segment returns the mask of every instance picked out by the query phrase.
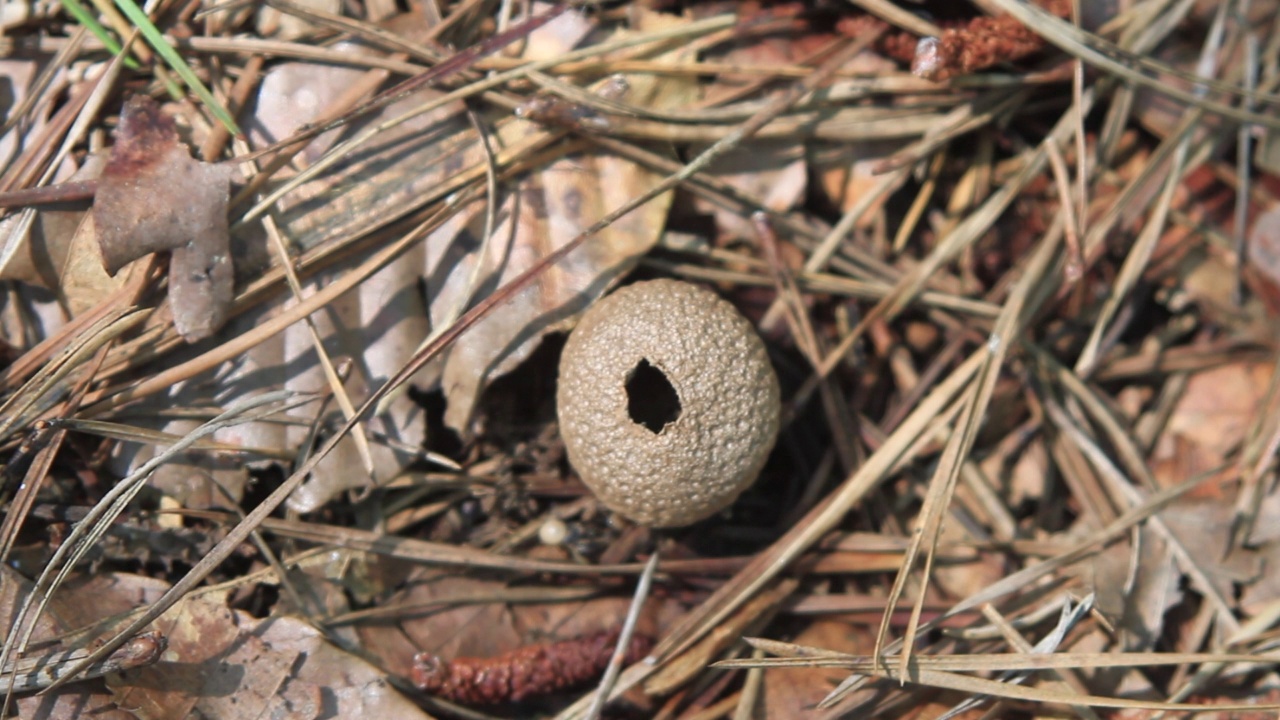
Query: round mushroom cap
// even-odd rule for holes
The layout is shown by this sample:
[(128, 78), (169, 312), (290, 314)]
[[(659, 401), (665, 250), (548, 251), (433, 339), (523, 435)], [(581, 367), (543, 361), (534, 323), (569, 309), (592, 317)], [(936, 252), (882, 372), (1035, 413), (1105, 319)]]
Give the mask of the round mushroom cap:
[(752, 326), (733, 306), (710, 291), (687, 283), (664, 279), (631, 284), (598, 301), (585, 313), (565, 345), (559, 367), (557, 406), (560, 428), (570, 462), (587, 485), (605, 505), (639, 523), (655, 527), (684, 526), (705, 518), (730, 505), (756, 478), (776, 440), (780, 411), (780, 390), (764, 345)]

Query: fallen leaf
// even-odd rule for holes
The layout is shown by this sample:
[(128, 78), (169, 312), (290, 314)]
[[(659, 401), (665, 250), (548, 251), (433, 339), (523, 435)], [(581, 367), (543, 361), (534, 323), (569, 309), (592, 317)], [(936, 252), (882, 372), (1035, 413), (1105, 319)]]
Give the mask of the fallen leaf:
[[(34, 59), (18, 57), (0, 58), (0, 108), (4, 108), (5, 116), (25, 100), (29, 93), (31, 85), (40, 69), (40, 64)], [(27, 127), (17, 127), (0, 137), (0, 168), (7, 168), (22, 147), (24, 137), (36, 137), (43, 124), (44, 117), (40, 117), (35, 125)], [(0, 11), (0, 24), (12, 6), (21, 7), (24, 3), (6, 3)]]
[[(97, 681), (74, 682), (49, 695), (27, 695), (17, 697), (15, 703), (16, 717), (29, 718), (39, 717), (49, 720), (70, 720), (83, 717), (104, 718), (108, 720), (126, 720), (134, 716), (114, 706), (110, 695), (104, 692)], [(65, 598), (55, 598), (55, 602), (37, 619), (31, 645), (23, 657), (27, 662), (48, 653), (59, 652), (68, 648), (48, 643), (62, 635), (74, 625), (61, 615)], [(16, 618), (18, 609), (32, 591), (32, 583), (7, 565), (0, 567), (0, 613), (7, 618)]]
[[(619, 629), (631, 603), (627, 596), (597, 597), (585, 600), (558, 598), (553, 593), (572, 589), (564, 586), (546, 586), (547, 598), (542, 602), (505, 603), (501, 598), (507, 595), (536, 589), (531, 586), (477, 577), (412, 565), (397, 589), (376, 601), (378, 608), (399, 608), (395, 623), (368, 622), (357, 625), (362, 646), (368, 649), (383, 667), (398, 675), (410, 676), (414, 654), (426, 652), (448, 660), (461, 657), (490, 658), (535, 644), (582, 637)], [(674, 620), (666, 611), (673, 603), (650, 597), (636, 632), (653, 637), (661, 624)], [(406, 566), (400, 561), (383, 561), (384, 566)], [(583, 594), (590, 594), (591, 588), (583, 586)]]
[(152, 253), (171, 249), (169, 293), (176, 328), (189, 343), (207, 337), (220, 328), (227, 318), (234, 288), (234, 274), (229, 243), (227, 211), (232, 168), (195, 161), (179, 141), (174, 124), (147, 95), (131, 97), (122, 112), (116, 141), (98, 184), (92, 214), (105, 268), (112, 276), (131, 261)]
[(155, 622), (165, 630), (170, 645), (162, 662), (109, 679), (117, 704), (131, 709), (138, 718), (200, 717), (233, 720), (249, 717), (287, 717), (291, 718), (358, 717), (421, 718), (430, 717), (387, 683), (385, 672), (327, 642), (317, 629), (295, 617), (270, 617), (259, 620), (227, 607), (225, 592), (194, 593)]
[[(1153, 473), (1162, 486), (1169, 487), (1197, 474), (1222, 467), (1229, 456), (1239, 448), (1247, 433), (1257, 422), (1257, 417), (1267, 393), (1271, 371), (1271, 363), (1234, 363), (1194, 374), (1190, 379), (1153, 451), (1151, 462)], [(1200, 493), (1214, 491), (1216, 484), (1206, 483)]]
[[(775, 668), (764, 673), (764, 717), (777, 718), (799, 718), (813, 712), (817, 704), (838, 685), (849, 677), (849, 672), (842, 668)], [(868, 655), (874, 646), (874, 638), (870, 636), (865, 627), (861, 628), (833, 619), (817, 619), (788, 641), (794, 644), (821, 648), (826, 651), (856, 655)]]
[(1095, 594), (1097, 609), (1108, 616), (1123, 633), (1124, 649), (1136, 651), (1152, 649), (1162, 630), (1166, 612), (1183, 599), (1179, 584), (1182, 575), (1175, 564), (1172, 552), (1160, 535), (1148, 528), (1143, 528), (1140, 533), (1138, 556), (1130, 543), (1119, 543), (1105, 549), (1077, 567), (1085, 576), (1086, 588)]
[[(705, 172), (734, 188), (746, 196), (759, 199), (765, 209), (777, 212), (791, 211), (803, 198), (807, 187), (808, 170), (804, 146), (789, 142), (754, 142), (733, 149), (716, 159)], [(749, 218), (735, 208), (730, 208), (700, 197), (695, 197), (695, 206), (699, 211), (714, 216), (718, 236), (722, 241), (755, 238), (755, 231)], [(693, 147), (691, 153), (701, 152), (706, 147)]]
[[(571, 325), (573, 318), (634, 266), (635, 262), (659, 240), (671, 200), (669, 192), (618, 220), (542, 275), (540, 281), (522, 291), (460, 338), (450, 350), (441, 382), (448, 401), (445, 423), (466, 436), (478, 396), (490, 380), (509, 371), (532, 353), (542, 335)], [(463, 300), (473, 264), (482, 263), (482, 286), (499, 287), (575, 237), (601, 217), (651, 188), (662, 176), (634, 163), (602, 152), (588, 152), (560, 159), (520, 180), (501, 207), (503, 220), (495, 230), (488, 257), (479, 259), (474, 251), (459, 261), (431, 303), (433, 322), (456, 312)], [(688, 105), (697, 89), (692, 79), (662, 78), (650, 75), (626, 75), (630, 88), (623, 101), (645, 108), (676, 108)], [(531, 52), (548, 53), (567, 50), (565, 35), (552, 23), (530, 37)], [(650, 30), (686, 22), (679, 18), (639, 9), (632, 15), (636, 31)], [(681, 48), (651, 58), (657, 62), (677, 63), (688, 57), (689, 50)], [(536, 126), (513, 127), (512, 133), (537, 132)]]

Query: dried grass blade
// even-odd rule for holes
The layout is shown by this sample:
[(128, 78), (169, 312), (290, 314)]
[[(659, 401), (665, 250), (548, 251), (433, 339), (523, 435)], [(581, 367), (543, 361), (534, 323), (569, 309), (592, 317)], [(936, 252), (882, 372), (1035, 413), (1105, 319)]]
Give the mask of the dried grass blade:
[(1170, 503), (1212, 479), (1216, 471), (1211, 471), (1159, 492), (1149, 495), (1143, 503), (1133, 507), (1103, 529), (1065, 552), (1018, 571), (996, 582), (952, 607), (943, 617), (950, 617), (977, 607), (1014, 592), (1047, 575), (1087, 557), (1111, 542), (1127, 534), (1132, 527), (1157, 513)]
[[(984, 616), (1002, 631), (1010, 645), (1021, 654), (1046, 654), (1055, 652), (1071, 629), (1077, 625), (1093, 608), (1094, 595), (1090, 595), (1077, 605), (1073, 605), (1069, 599), (1062, 606), (1058, 621), (1053, 630), (1033, 646), (991, 605), (984, 605), (982, 609)], [(957, 704), (936, 720), (950, 720), (985, 702), (987, 697), (970, 697)], [(1054, 672), (1060, 680), (1053, 682), (1053, 687), (1081, 695), (1088, 695), (1087, 689), (1080, 682), (1074, 688), (1066, 682), (1068, 676), (1065, 669), (1058, 669)], [(1005, 671), (998, 679), (1003, 682), (1020, 685), (1030, 677), (1030, 671)], [(1072, 706), (1073, 711), (1089, 720), (1098, 720), (1096, 713), (1084, 706)]]
[[(1280, 118), (1245, 110), (1203, 98), (1195, 92), (1187, 92), (1170, 83), (1134, 69), (1140, 67), (1148, 71), (1180, 77), (1196, 84), (1200, 90), (1211, 89), (1241, 95), (1246, 94), (1240, 87), (1211, 80), (1202, 76), (1188, 74), (1168, 65), (1134, 55), (1098, 36), (1075, 27), (1069, 23), (1031, 4), (1017, 0), (988, 0), (1003, 11), (1014, 17), (1050, 42), (1069, 54), (1125, 80), (1154, 90), (1194, 108), (1220, 115), (1236, 121), (1264, 126), (1271, 129), (1280, 129)], [(1280, 96), (1253, 94), (1251, 100), (1271, 104), (1280, 102)]]
[(1046, 368), (1050, 378), (1064, 388), (1080, 405), (1088, 415), (1104, 432), (1119, 459), (1129, 473), (1139, 480), (1141, 486), (1150, 489), (1158, 487), (1136, 438), (1126, 430), (1094, 388), (1074, 372), (1063, 366), (1050, 354), (1038, 346), (1028, 343), (1027, 346), (1037, 361)]
[(498, 73), (427, 102), (409, 111), (367, 129), (348, 140), (337, 144), (313, 164), (264, 197), (242, 217), (241, 223), (246, 223), (266, 213), (278, 200), (304, 183), (313, 179), (350, 153), (387, 130), (453, 102), (493, 89), (513, 80), (520, 79), (533, 71), (545, 70), (567, 61), (592, 57), (623, 48), (696, 36), (731, 27), (737, 20), (732, 16), (719, 16), (651, 33), (627, 36), (592, 46), (553, 58), (532, 62), (509, 71)]
[(857, 660), (858, 656), (846, 653), (841, 653), (819, 648), (815, 648), (763, 638), (743, 637), (744, 641), (754, 648), (760, 649), (777, 658), (833, 658), (849, 660)]
[[(921, 515), (920, 528), (913, 537), (887, 601), (876, 643), (876, 656), (883, 651), (894, 609), (901, 597), (921, 547), (926, 547), (922, 584), (927, 587), (941, 531), (941, 525), (959, 479), (963, 463), (967, 458), (993, 395), (1005, 357), (1024, 325), (1048, 296), (1044, 288), (1056, 285), (1051, 277), (1053, 268), (1060, 260), (1059, 248), (1064, 234), (1064, 211), (1060, 211), (1054, 225), (1040, 244), (1011, 293), (987, 343), (976, 381), (957, 422), (957, 431), (949, 439), (927, 493)], [(905, 671), (919, 626), (925, 595), (923, 590), (914, 606), (905, 633), (906, 639), (899, 663), (899, 671)]]
[[(260, 529), (284, 537), (329, 546), (374, 553), (387, 557), (429, 564), (531, 573), (550, 573), (572, 575), (634, 574), (641, 572), (643, 566), (638, 564), (614, 565), (592, 565), (531, 559), (510, 555), (502, 555), (465, 546), (433, 542), (372, 531), (314, 523), (267, 518), (259, 524)], [(227, 515), (210, 512), (197, 513), (188, 511), (189, 515), (224, 520), (230, 519)]]
[[(159, 446), (168, 446), (180, 441), (183, 437), (171, 433), (114, 422), (93, 420), (72, 419), (59, 421), (59, 428), (119, 441)], [(249, 455), (288, 461), (293, 459), (297, 453), (281, 448), (252, 447), (209, 440), (200, 440), (189, 445), (190, 450), (202, 452), (217, 452), (238, 455)]]
[(64, 381), (103, 346), (113, 341), (143, 321), (148, 313), (140, 310), (115, 310), (92, 325), (79, 335), (54, 359), (35, 373), (21, 388), (0, 407), (0, 438), (7, 437), (16, 427), (29, 425), (41, 413), (48, 409), (68, 387)]
[(1235, 712), (1269, 710), (1280, 710), (1280, 705), (1218, 705), (1208, 706), (1174, 702), (1152, 702), (1113, 697), (1089, 696), (1022, 685), (1015, 685), (934, 670), (923, 670), (908, 678), (895, 674), (880, 675), (888, 679), (963, 692), (986, 694), (1011, 700), (1056, 703), (1060, 705), (1080, 705), (1092, 707), (1123, 707), (1138, 710), (1200, 712), (1213, 710), (1219, 712)]
[[(303, 320), (307, 328), (318, 361), (331, 392), (343, 415), (344, 421), (355, 418), (355, 407), (324, 343), (324, 338), (309, 314)], [(273, 249), (278, 254), (280, 266), (283, 270), (291, 292), (296, 302), (300, 303), (304, 300), (303, 289), (292, 258), (274, 219), (268, 216), (263, 218), (263, 224)], [(364, 470), (370, 478), (376, 477), (373, 457), (364, 423), (356, 422), (351, 434)]]
[[(26, 476), (14, 496), (0, 525), (0, 562), (7, 562), (20, 529), (35, 503), (44, 480), (47, 476), (67, 434), (66, 425), (56, 425), (43, 420), (33, 424), (34, 435), (29, 435), (26, 442), (38, 441), (45, 434), (44, 443), (27, 469)], [(90, 361), (60, 411), (63, 416), (72, 415), (79, 410), (86, 392), (100, 370), (110, 347), (109, 343), (101, 346)], [(10, 469), (6, 466), (5, 473)]]
[(597, 720), (617, 679), (645, 602), (648, 597), (659, 560), (659, 554), (654, 551), (639, 578), (633, 598), (607, 669), (599, 684), (592, 704), (587, 713), (587, 720)]
[[(1056, 427), (1071, 439), (1095, 468), (1113, 497), (1118, 502), (1133, 507), (1142, 505), (1143, 495), (1110, 460), (1103, 449), (1086, 434), (1057, 402), (1045, 397), (1043, 401), (1047, 415)], [(1233, 633), (1239, 630), (1239, 623), (1231, 609), (1231, 605), (1211, 580), (1212, 573), (1206, 568), (1200, 566), (1187, 548), (1187, 544), (1162, 521), (1157, 514), (1150, 518), (1151, 527), (1168, 541), (1181, 569), (1191, 578), (1191, 583), (1215, 609), (1218, 620), (1228, 632)]]
[(1063, 145), (1070, 141), (1076, 125), (1075, 118), (1088, 112), (1094, 102), (1095, 92), (1091, 89), (1081, 97), (1081, 105), (1072, 107), (1055, 125), (1052, 131), (1041, 146), (1024, 154), (1025, 159), (1019, 173), (988, 198), (981, 206), (953, 228), (924, 260), (903, 276), (890, 293), (877, 304), (831, 355), (823, 373), (830, 372), (851, 349), (870, 322), (882, 318), (887, 320), (895, 317), (916, 300), (931, 277), (943, 266), (969, 247), (990, 228), (1028, 184), (1044, 170), (1048, 162), (1048, 156), (1043, 144), (1052, 143)]
[(963, 363), (935, 388), (886, 440), (836, 491), (795, 525), (792, 529), (718, 590), (697, 610), (688, 614), (654, 652), (660, 657), (677, 651), (725, 617), (779, 573), (840, 521), (854, 504), (888, 475), (932, 423), (972, 380), (982, 363), (983, 355), (975, 354)]
[(875, 656), (840, 656), (815, 648), (810, 648), (811, 655), (757, 660), (741, 659), (720, 661), (713, 665), (719, 668), (775, 667), (839, 667), (857, 673), (890, 677), (906, 677), (910, 682), (911, 676), (920, 671), (958, 672), (1018, 672), (1069, 669), (1088, 669), (1167, 666), (1209, 663), (1241, 663), (1251, 665), (1267, 665), (1280, 661), (1280, 656), (1237, 654), (1159, 652), (1093, 653), (1006, 653), (939, 655), (914, 655), (905, 670), (896, 670)]
[(885, 0), (847, 0), (852, 4), (885, 21), (915, 34), (923, 36), (939, 36), (943, 34), (942, 28), (912, 12)]
[[(145, 485), (145, 481), (156, 468), (200, 439), (226, 427), (284, 410), (312, 399), (288, 400), (295, 394), (283, 392), (273, 392), (254, 397), (232, 406), (227, 411), (193, 431), (114, 486), (74, 528), (46, 565), (31, 592), (25, 599), (11, 624), (0, 654), (0, 666), (4, 666), (14, 653), (24, 652), (36, 628), (38, 619), (44, 612), (53, 594), (74, 567), (101, 537)], [(104, 653), (101, 648), (86, 657), (49, 687), (55, 687), (65, 682), (89, 665), (102, 659), (117, 649), (118, 645)], [(125, 633), (122, 641), (142, 629), (138, 628)]]
[[(1116, 314), (1143, 273), (1164, 230), (1175, 193), (1181, 184), (1183, 175), (1186, 171), (1193, 131), (1200, 128), (1203, 110), (1195, 109), (1186, 114), (1179, 124), (1178, 131), (1163, 142), (1174, 147), (1165, 185), (1156, 207), (1122, 266), (1111, 293), (1104, 304), (1074, 368), (1079, 375), (1088, 376), (1096, 368), (1103, 341)], [(1225, 14), (1219, 11), (1210, 39), (1206, 41), (1199, 65), (1208, 72), (1221, 45)], [(1162, 166), (1152, 163), (1143, 171), (1160, 171)]]
[[(1130, 531), (1132, 527), (1153, 515), (1170, 503), (1213, 478), (1218, 471), (1214, 470), (1149, 496), (1145, 503), (1128, 511), (1105, 528), (1060, 554), (1013, 573), (959, 602), (936, 619), (921, 627), (932, 628), (945, 619), (953, 617), (1016, 592), (1040, 579), (1082, 560)], [(856, 685), (856, 676), (844, 682), (821, 703), (820, 707), (831, 707), (845, 697)]]
[[(912, 162), (894, 163), (873, 187), (866, 189), (850, 208), (822, 239), (806, 260), (803, 271), (810, 273), (822, 270), (845, 242), (849, 234), (869, 209), (883, 196), (904, 182), (910, 171)], [(921, 157), (940, 145), (938, 137), (954, 137), (991, 122), (995, 117), (992, 112), (978, 113), (975, 102), (957, 107), (951, 111), (924, 137), (900, 151), (899, 156)], [(771, 308), (765, 322), (776, 313), (781, 312), (781, 307)]]
[(1211, 705), (1145, 701), (1089, 695), (1078, 695), (1074, 693), (1011, 684), (935, 670), (921, 670), (905, 675), (890, 671), (876, 674), (880, 677), (896, 681), (920, 684), (932, 687), (993, 696), (1013, 700), (1106, 708), (1127, 708), (1154, 711), (1208, 712), (1238, 712), (1280, 709), (1280, 704), (1233, 704)]

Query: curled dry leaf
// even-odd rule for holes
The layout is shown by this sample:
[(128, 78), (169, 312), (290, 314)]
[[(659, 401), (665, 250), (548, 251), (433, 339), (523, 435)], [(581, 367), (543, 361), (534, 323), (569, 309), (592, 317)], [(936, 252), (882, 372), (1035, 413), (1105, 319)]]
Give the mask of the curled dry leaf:
[(249, 717), (356, 717), (423, 718), (430, 717), (386, 682), (385, 672), (331, 644), (313, 626), (292, 616), (258, 619), (227, 607), (224, 593), (195, 594), (157, 620), (157, 626), (169, 628), (169, 649), (162, 663), (109, 680), (117, 704), (131, 709), (138, 718), (200, 717), (231, 720)]
[[(355, 235), (399, 215), (417, 199), (428, 199), (464, 161), (454, 153), (468, 130), (460, 104), (450, 104), (385, 131), (372, 145), (349, 153), (331, 170), (281, 199), (277, 219), (283, 235), (299, 250), (307, 250), (334, 238)], [(430, 329), (421, 283), (427, 263), (424, 245), (418, 245), (311, 317), (327, 354), (338, 363), (355, 358), (343, 387), (356, 405), (402, 366)], [(309, 327), (299, 322), (252, 347), (238, 359), (194, 377), (147, 403), (147, 409), (168, 406), (224, 406), (246, 397), (283, 388), (294, 392), (330, 394)], [(410, 450), (423, 442), (421, 411), (409, 398), (400, 398), (367, 423), (374, 477), (368, 475), (353, 439), (347, 437), (316, 469), (290, 501), (290, 508), (301, 513), (314, 510), (342, 491), (388, 480), (415, 456)], [(256, 106), (245, 123), (255, 147), (275, 143), (320, 117), (363, 76), (362, 71), (346, 67), (301, 62), (280, 64), (265, 76)], [(158, 469), (149, 482), (188, 507), (219, 506), (239, 501), (246, 477), (242, 459), (206, 457), (194, 453)], [(291, 423), (251, 422), (218, 431), (214, 439), (231, 445), (307, 451), (313, 428), (337, 417), (334, 404), (296, 406), (287, 413)], [(294, 298), (259, 305), (231, 320), (226, 335), (241, 335), (297, 304)], [(235, 237), (238, 272), (259, 271), (268, 260), (263, 237)], [(350, 128), (355, 134), (435, 99), (439, 94), (430, 89), (393, 105)], [(113, 460), (113, 469), (124, 474), (148, 460), (155, 453), (151, 447), (121, 446)], [(343, 263), (302, 278), (302, 292), (305, 297), (340, 279), (351, 267)], [(304, 166), (316, 162), (337, 138), (338, 130), (317, 137), (298, 157)], [(184, 433), (193, 428), (188, 420), (157, 423), (165, 432)], [(368, 51), (346, 42), (335, 49), (352, 54)], [(418, 382), (432, 382), (426, 373)]]
[(1169, 487), (1187, 477), (1229, 466), (1228, 461), (1245, 440), (1264, 406), (1272, 371), (1271, 363), (1237, 362), (1192, 374), (1152, 452), (1151, 464), (1154, 476), (1162, 486)]
[[(0, 245), (7, 249), (0, 269), (0, 279), (13, 280), (62, 293), (74, 316), (80, 308), (77, 302), (81, 298), (76, 289), (67, 289), (69, 284), (84, 287), (104, 283), (111, 285), (123, 282), (108, 275), (104, 269), (93, 233), (92, 223), (83, 222), (88, 215), (87, 207), (69, 203), (28, 209), (32, 216), (29, 224), (24, 221), (24, 213), (16, 212), (0, 219)], [(105, 161), (100, 155), (90, 155), (78, 169), (70, 158), (63, 161), (54, 177), (57, 183), (91, 180), (99, 176)], [(97, 299), (90, 296), (91, 305)]]
[(196, 161), (180, 142), (173, 121), (147, 96), (135, 96), (125, 104), (117, 137), (99, 183), (92, 213), (105, 268), (112, 276), (131, 261), (155, 252), (170, 250), (170, 298), (176, 327), (185, 339), (194, 342), (216, 332), (226, 320), (234, 288), (234, 273), (230, 252), (227, 213), (232, 169)]
[[(0, 279), (17, 281), (55, 292), (72, 317), (98, 305), (103, 297), (116, 289), (124, 280), (111, 277), (104, 271), (93, 235), (92, 223), (86, 222), (88, 203), (64, 203), (32, 208), (25, 212), (12, 212), (0, 218)], [(0, 185), (11, 185), (19, 181), (30, 157), (39, 148), (37, 139), (45, 132), (49, 122), (48, 108), (37, 108), (0, 139)], [(14, 109), (27, 99), (32, 83), (42, 66), (34, 60), (11, 58), (0, 60), (0, 108)], [(101, 154), (89, 155), (79, 167), (72, 156), (64, 157), (52, 176), (52, 184), (92, 180), (100, 175), (105, 159)], [(19, 289), (28, 301), (40, 303), (41, 294)], [(44, 325), (45, 336), (54, 333), (62, 322)], [(61, 308), (52, 308), (61, 316)]]
[[(636, 261), (658, 241), (671, 200), (669, 192), (617, 221), (542, 275), (541, 279), (479, 323), (453, 346), (444, 367), (442, 385), (448, 401), (445, 423), (466, 435), (478, 396), (490, 380), (513, 369), (533, 351), (542, 335), (568, 326), (575, 316), (633, 267)], [(481, 263), (483, 287), (499, 287), (578, 235), (605, 214), (651, 188), (662, 176), (636, 164), (603, 152), (588, 152), (559, 159), (540, 171), (522, 178), (503, 201), (498, 224), (486, 258), (473, 251), (459, 261), (432, 302), (432, 318), (436, 321), (466, 301), (465, 292), (474, 263)], [(664, 109), (686, 106), (697, 92), (693, 80), (637, 75), (625, 77), (630, 88), (623, 101), (640, 107)], [(561, 28), (560, 19), (531, 34), (529, 53), (541, 57), (568, 51), (579, 40)], [(637, 9), (633, 19), (636, 31), (649, 31), (684, 20)], [(532, 124), (509, 126), (506, 142), (543, 130)], [(656, 62), (676, 63), (687, 57), (688, 49), (677, 49), (652, 58)]]

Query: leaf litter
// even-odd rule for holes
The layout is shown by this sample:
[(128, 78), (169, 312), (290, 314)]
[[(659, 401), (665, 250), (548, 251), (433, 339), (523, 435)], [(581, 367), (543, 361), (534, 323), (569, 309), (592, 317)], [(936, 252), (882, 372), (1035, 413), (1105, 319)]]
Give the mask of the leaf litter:
[[(41, 577), (2, 653), (30, 658), (37, 619), (54, 617), (78, 664), (164, 642), (155, 666), (54, 688), (51, 707), (130, 707), (134, 716), (372, 713), (457, 715), (586, 717), (645, 559), (659, 555), (655, 583), (640, 599), (639, 646), (608, 688), (607, 717), (923, 717), (1065, 704), (1087, 718), (1099, 707), (1254, 713), (1275, 700), (1275, 676), (1254, 663), (1278, 614), (1272, 556), (1276, 447), (1274, 177), (1265, 152), (1274, 131), (1275, 7), (1156, 5), (978, 3), (614, 4), (591, 12), (535, 3), (528, 14), (482, 4), (288, 3), (157, 17), (179, 50), (248, 132), (243, 138), (218, 130), (208, 107), (163, 97), (160, 71), (125, 69), (42, 12), (6, 14), (0, 70), (15, 94), (0, 129), (3, 249), (3, 403), (6, 587)], [(653, 532), (610, 517), (575, 479), (553, 425), (555, 355), (577, 313), (621, 281), (669, 274), (711, 285), (759, 324), (784, 383), (786, 430), (762, 479), (730, 512), (687, 530)], [(1093, 592), (1098, 609), (1055, 631), (1055, 616)], [(206, 424), (224, 411), (289, 398), (269, 413)]]

